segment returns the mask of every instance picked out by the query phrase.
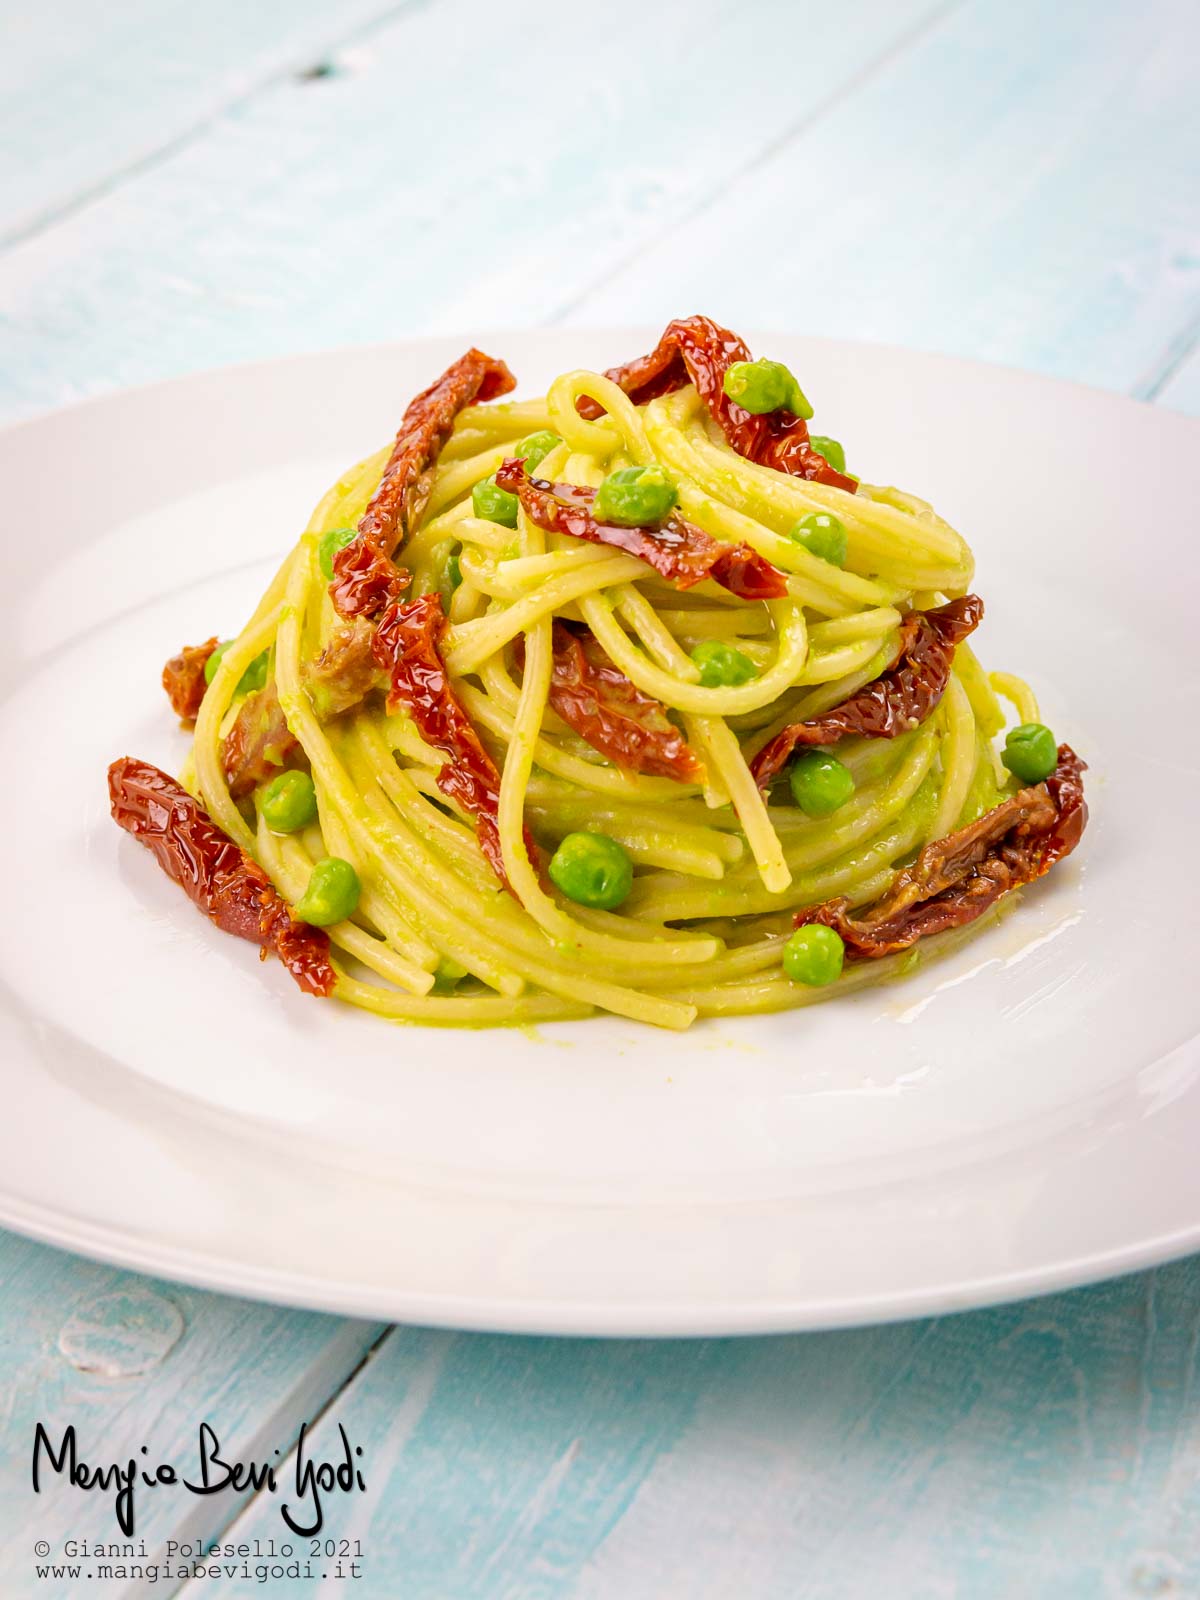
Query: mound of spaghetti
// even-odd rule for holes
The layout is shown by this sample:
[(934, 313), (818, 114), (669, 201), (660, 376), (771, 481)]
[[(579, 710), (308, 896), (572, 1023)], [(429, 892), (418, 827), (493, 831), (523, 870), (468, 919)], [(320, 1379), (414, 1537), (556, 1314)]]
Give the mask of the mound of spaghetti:
[[(703, 1016), (788, 1009), (907, 968), (924, 939), (943, 949), (1074, 849), (1086, 822), (1081, 761), (1040, 723), (1035, 698), (1018, 678), (984, 673), (967, 641), (983, 616), (968, 545), (922, 499), (848, 474), (839, 444), (808, 432), (811, 409), (794, 375), (705, 317), (674, 321), (652, 352), (606, 374), (567, 372), (539, 400), (502, 400), (515, 384), (505, 364), (472, 349), (409, 404), (393, 446), (359, 463), (329, 491), (238, 637), (186, 648), (163, 669), (173, 708), (196, 732), (181, 781), (128, 756), (109, 768), (112, 812), (216, 924), (278, 954), (303, 989), (401, 1020), (462, 1025), (512, 1024), (608, 1012), (675, 1029)], [(998, 691), (1020, 722), (996, 748), (1007, 719)]]

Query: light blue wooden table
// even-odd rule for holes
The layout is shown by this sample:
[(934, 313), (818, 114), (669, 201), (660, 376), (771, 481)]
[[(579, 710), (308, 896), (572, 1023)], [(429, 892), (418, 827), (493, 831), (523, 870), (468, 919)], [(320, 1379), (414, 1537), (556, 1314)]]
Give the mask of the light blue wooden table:
[[(57, 1), (36, 6), (5, 0), (0, 73), (0, 415), (15, 419), (78, 397), (230, 360), (409, 333), (656, 319), (700, 308), (726, 321), (893, 341), (1018, 364), (1200, 413), (1200, 11), (1193, 0), (841, 0), (611, 0), (605, 8), (478, 0)], [(895, 1597), (899, 1598), (1200, 1596), (1200, 1261), (1016, 1307), (884, 1329), (742, 1342), (595, 1343), (455, 1335), (339, 1321), (162, 1285), (0, 1235), (0, 1596), (345, 1595), (361, 1600)], [(368, 1490), (332, 1510), (327, 1532), (363, 1542), (362, 1578), (137, 1580), (35, 1575), (34, 1544), (117, 1537), (106, 1497), (29, 1491), (35, 1421), (68, 1418), (118, 1456), (152, 1440), (157, 1458), (190, 1463), (206, 1415), (232, 1456), (268, 1455), (316, 1416), (318, 1444), (342, 1425), (364, 1449)], [(144, 1495), (137, 1525), (153, 1561), (168, 1539), (279, 1540), (279, 1497)]]

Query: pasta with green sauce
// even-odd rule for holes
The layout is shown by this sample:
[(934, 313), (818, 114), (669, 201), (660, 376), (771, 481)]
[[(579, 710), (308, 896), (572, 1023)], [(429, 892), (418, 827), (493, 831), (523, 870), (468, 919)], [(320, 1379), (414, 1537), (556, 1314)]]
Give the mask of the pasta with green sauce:
[[(529, 1023), (606, 1012), (677, 1030), (701, 1017), (788, 1010), (908, 968), (922, 938), (944, 947), (1073, 848), (1085, 821), (1079, 760), (1041, 725), (1034, 693), (1017, 677), (984, 671), (966, 638), (981, 616), (968, 544), (921, 498), (851, 477), (837, 443), (808, 432), (811, 409), (795, 377), (704, 317), (673, 322), (653, 352), (607, 374), (567, 371), (538, 399), (502, 399), (513, 382), (505, 366), (473, 350), (411, 403), (396, 441), (348, 470), (324, 497), (239, 635), (176, 656), (163, 676), (177, 711), (196, 722), (182, 787), (129, 757), (109, 770), (114, 811), (217, 923), (278, 951), (303, 986), (396, 1020), (474, 1026)], [(206, 828), (213, 875), (185, 882), (186, 830)], [(144, 802), (160, 779), (172, 822)], [(1018, 725), (999, 746), (1009, 705)]]

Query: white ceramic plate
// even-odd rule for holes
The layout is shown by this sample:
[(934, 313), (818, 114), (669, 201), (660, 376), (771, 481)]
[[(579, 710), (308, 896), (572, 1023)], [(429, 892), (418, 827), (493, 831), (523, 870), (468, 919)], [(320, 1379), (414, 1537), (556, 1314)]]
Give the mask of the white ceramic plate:
[[(318, 355), (206, 375), (83, 405), (0, 434), (5, 522), (0, 610), (0, 879), (7, 887), (0, 956), (5, 1115), (0, 1118), (0, 1222), (71, 1249), (221, 1289), (382, 1318), (520, 1330), (654, 1334), (801, 1328), (942, 1311), (1096, 1278), (1200, 1247), (1200, 987), (1195, 972), (1197, 675), (1193, 660), (1200, 435), (1182, 418), (1090, 391), (989, 367), (867, 346), (762, 336), (753, 344), (792, 363), (858, 471), (926, 494), (973, 542), (988, 616), (977, 644), (987, 664), (1017, 668), (1039, 688), (1047, 720), (1088, 758), (1092, 823), (1080, 851), (997, 928), (908, 982), (792, 1015), (701, 1024), (682, 1038), (607, 1019), (522, 1032), (421, 1031), (303, 998), (277, 964), (211, 928), (107, 816), (105, 767), (126, 752), (176, 768), (186, 749), (158, 687), (161, 661), (182, 642), (236, 631), (327, 481), (393, 431), (405, 403), (466, 341), (434, 341)], [(650, 346), (655, 330), (480, 337), (511, 362), (529, 393), (567, 366), (610, 364)]]

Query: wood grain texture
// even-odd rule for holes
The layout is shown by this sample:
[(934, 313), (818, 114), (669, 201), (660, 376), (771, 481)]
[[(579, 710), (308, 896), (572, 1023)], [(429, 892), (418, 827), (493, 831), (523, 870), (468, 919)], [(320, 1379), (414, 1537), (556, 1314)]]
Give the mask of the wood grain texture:
[[(268, 1459), (275, 1448), (289, 1449), (303, 1420), (313, 1417), (354, 1371), (381, 1330), (377, 1325), (271, 1308), (141, 1278), (0, 1233), (0, 1594), (7, 1600), (64, 1600), (70, 1589), (35, 1579), (33, 1543), (43, 1538), (57, 1551), (65, 1539), (120, 1540), (110, 1495), (77, 1491), (49, 1473), (38, 1496), (31, 1494), (30, 1473), (36, 1424), (43, 1420), (56, 1448), (68, 1423), (76, 1423), (80, 1458), (96, 1465), (127, 1460), (147, 1444), (154, 1464), (165, 1461), (196, 1473), (199, 1423), (208, 1418), (233, 1459)], [(233, 1519), (248, 1496), (231, 1490), (207, 1497), (147, 1488), (137, 1498), (136, 1532), (154, 1550), (167, 1538), (212, 1538)], [(125, 1600), (165, 1590), (133, 1581), (88, 1585), (97, 1600)]]
[[(1200, 1582), (1200, 1262), (1193, 1261), (1091, 1290), (966, 1316), (875, 1329), (790, 1338), (656, 1343), (500, 1339), (397, 1330), (329, 1411), (320, 1428), (330, 1434), (340, 1420), (363, 1450), (369, 1492), (338, 1518), (338, 1532), (365, 1542), (362, 1600), (487, 1600), (506, 1595), (529, 1600), (653, 1600), (681, 1594), (692, 1600), (859, 1600), (869, 1595), (999, 1600), (1016, 1595), (1088, 1600), (1110, 1595), (1194, 1595)], [(339, 1592), (314, 1581), (232, 1585), (228, 1595), (299, 1596)], [(270, 1537), (278, 1511), (261, 1499), (240, 1519), (231, 1537)], [(199, 1600), (205, 1588), (197, 1581), (183, 1595)]]
[(935, 0), (846, 0), (834, 29), (820, 0), (695, 0), (687, 9), (614, 0), (603, 21), (588, 7), (561, 8), (551, 29), (537, 0), (497, 7), (446, 0), (403, 12), (344, 58), (336, 75), (310, 82), (284, 78), (208, 127), (206, 134), (0, 258), (0, 408), (9, 415), (207, 364), (403, 334), (544, 322), (585, 283), (675, 227), (706, 195), (847, 90), (942, 11)]
[(125, 0), (99, 7), (90, 0), (56, 0), (52, 6), (25, 6), (7, 2), (0, 6), (5, 47), (0, 53), (0, 246), (42, 226), (203, 132), (215, 116), (233, 114), (246, 97), (279, 75), (319, 67), (329, 54), (375, 22), (402, 9), (402, 0), (257, 0), (251, 7), (234, 0), (209, 0), (201, 7), (183, 0)]
[(1190, 0), (1148, 0), (1145, 5), (971, 0), (882, 67), (871, 80), (769, 156), (730, 191), (716, 186), (705, 207), (625, 268), (579, 295), (570, 308), (571, 321), (597, 323), (666, 318), (683, 297), (732, 322), (907, 344), (1018, 365), (1128, 392), (1151, 392), (1180, 330), (1200, 316), (1200, 234), (1195, 203), (1200, 106), (1194, 82), (1200, 15)]

